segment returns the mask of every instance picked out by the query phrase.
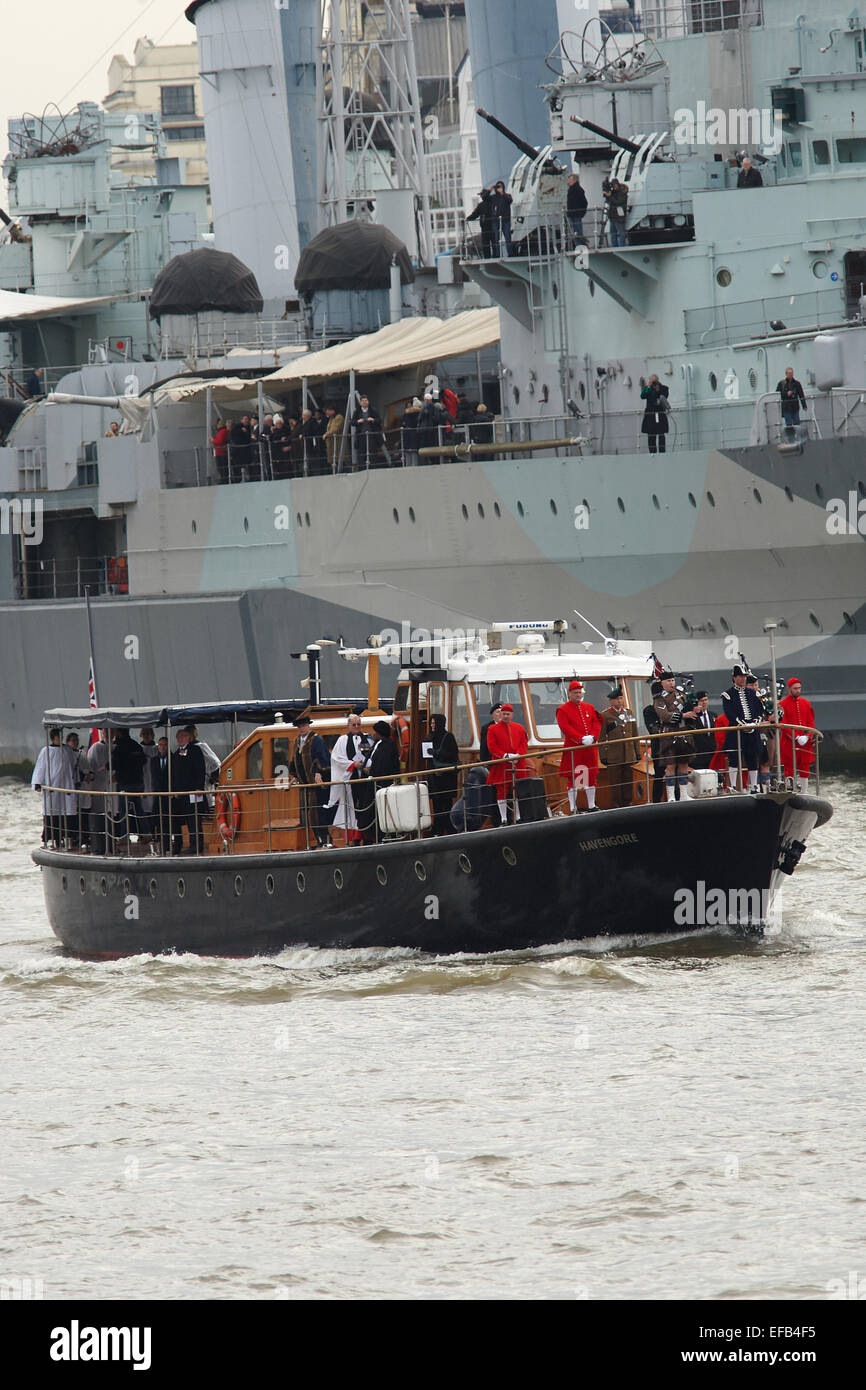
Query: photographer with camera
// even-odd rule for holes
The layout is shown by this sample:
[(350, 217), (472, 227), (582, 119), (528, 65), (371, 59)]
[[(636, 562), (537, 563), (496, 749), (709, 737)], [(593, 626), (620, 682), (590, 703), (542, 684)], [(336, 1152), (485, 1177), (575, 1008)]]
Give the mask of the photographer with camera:
[(658, 758), (665, 763), (665, 778), (666, 798), (668, 802), (685, 799), (690, 762), (695, 752), (693, 741), (688, 730), (694, 727), (697, 717), (694, 707), (694, 699), (682, 685), (678, 687), (673, 671), (663, 670), (660, 678), (661, 692), (656, 697), (653, 704), (662, 732), (671, 736), (659, 739)]

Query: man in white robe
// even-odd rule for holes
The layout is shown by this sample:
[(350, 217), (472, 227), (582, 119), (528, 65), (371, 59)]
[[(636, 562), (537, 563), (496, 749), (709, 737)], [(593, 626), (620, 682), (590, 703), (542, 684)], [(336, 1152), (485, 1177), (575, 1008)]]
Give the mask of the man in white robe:
[(346, 733), (338, 738), (331, 752), (331, 780), (333, 784), (328, 805), (338, 807), (332, 824), (347, 831), (347, 840), (352, 839), (357, 831), (357, 822), (350, 784), (353, 772), (363, 766), (370, 743), (363, 735), (360, 716), (354, 714), (349, 716)]
[(71, 752), (61, 741), (61, 730), (53, 727), (49, 734), (50, 744), (40, 750), (30, 784), (35, 791), (42, 791), (43, 805), (43, 829), (42, 840), (45, 845), (60, 848), (62, 843), (67, 837), (67, 817), (74, 817), (76, 812), (75, 773)]

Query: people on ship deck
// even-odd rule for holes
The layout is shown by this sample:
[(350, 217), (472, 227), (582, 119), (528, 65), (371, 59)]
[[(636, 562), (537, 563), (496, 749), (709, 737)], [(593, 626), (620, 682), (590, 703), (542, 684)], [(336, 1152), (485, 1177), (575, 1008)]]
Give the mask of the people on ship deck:
[(792, 432), (794, 427), (800, 424), (800, 408), (806, 411), (806, 399), (802, 385), (794, 376), (794, 367), (788, 366), (785, 371), (785, 377), (777, 383), (776, 391), (780, 394), (782, 420), (786, 431)]
[(577, 174), (571, 173), (568, 178), (568, 188), (566, 200), (566, 212), (573, 236), (575, 240), (583, 239), (583, 220), (588, 207), (588, 199)]
[(656, 374), (651, 374), (639, 397), (645, 402), (641, 430), (647, 436), (649, 453), (666, 452), (666, 436), (669, 430), (669, 387), (661, 382)]
[(330, 779), (330, 759), (324, 738), (313, 729), (313, 721), (309, 715), (300, 715), (293, 721), (299, 732), (293, 751), (289, 770), (300, 785), (299, 794), (301, 825), (306, 832), (306, 848), (322, 847), (330, 842), (324, 809), (328, 801), (328, 790), (325, 785)]
[(68, 838), (68, 821), (76, 812), (75, 771), (70, 751), (61, 741), (61, 730), (53, 727), (49, 732), (49, 744), (41, 749), (38, 755), (31, 780), (33, 790), (42, 792), (43, 808), (43, 822), (42, 841), (45, 846), (60, 848)]
[(479, 221), (482, 258), (487, 259), (493, 258), (497, 253), (494, 247), (494, 230), (493, 193), (491, 189), (481, 189), (479, 204), (467, 215), (467, 221)]
[(686, 710), (683, 695), (677, 688), (674, 673), (666, 669), (660, 677), (661, 692), (654, 698), (654, 707), (663, 737), (658, 742), (658, 759), (664, 763), (666, 798), (668, 802), (686, 799), (687, 791), (689, 766), (695, 750), (689, 731), (694, 725), (696, 717), (694, 709)]
[(141, 833), (139, 822), (142, 798), (135, 794), (143, 792), (145, 755), (139, 743), (132, 738), (128, 728), (116, 730), (112, 748), (112, 764), (117, 788), (120, 794), (118, 814), (115, 820), (115, 837), (124, 838)]
[(793, 676), (787, 680), (788, 695), (779, 702), (780, 716), (780, 751), (783, 770), (786, 778), (796, 778), (795, 787), (798, 792), (807, 791), (811, 765), (815, 761), (814, 736), (801, 729), (785, 729), (785, 725), (803, 725), (810, 729), (815, 729), (814, 710), (809, 700), (802, 696), (802, 683), (799, 677)]
[[(348, 844), (359, 839), (354, 794), (354, 784), (360, 777), (371, 744), (362, 731), (361, 716), (353, 713), (347, 718), (347, 731), (337, 739), (331, 751), (330, 759), (332, 783), (328, 806), (335, 808), (332, 825), (345, 831)], [(361, 793), (362, 801), (365, 793)]]
[(108, 730), (100, 730), (98, 739), (88, 749), (87, 758), (91, 790), (90, 838), (91, 850), (99, 855), (106, 852), (106, 831), (116, 811), (116, 799), (108, 795), (111, 789), (112, 773), (109, 742), (110, 734)]
[(499, 760), (493, 763), (490, 770), (489, 783), (493, 787), (501, 823), (506, 824), (509, 800), (513, 802), (513, 813), (515, 822), (521, 818), (514, 785), (515, 781), (534, 775), (534, 766), (527, 757), (528, 745), (527, 733), (523, 725), (513, 719), (513, 705), (504, 702), (501, 706), (499, 722), (490, 726), (487, 735), (488, 748), (491, 758)]
[(502, 705), (500, 701), (491, 705), (489, 713), (490, 717), (480, 730), (480, 762), (485, 763), (490, 761), (492, 756), (489, 750), (488, 741), (488, 736), (490, 728), (501, 720)]
[(511, 229), (512, 197), (506, 190), (504, 182), (499, 179), (491, 190), (490, 208), (493, 254), (497, 257), (503, 254), (501, 248), (504, 244), (504, 255), (510, 257), (513, 253)]
[(218, 420), (215, 433), (210, 442), (213, 446), (214, 458), (219, 482), (225, 484), (228, 480), (228, 451), (230, 435), (230, 429), (223, 420)]
[(340, 451), (345, 421), (344, 416), (332, 402), (325, 406), (326, 423), (324, 433), (326, 456), (329, 467), (333, 472), (339, 460)]
[(631, 806), (633, 798), (632, 766), (641, 759), (637, 725), (627, 706), (622, 686), (617, 685), (610, 691), (608, 708), (600, 715), (601, 727), (598, 737), (598, 754), (607, 771), (610, 802), (611, 809)]
[(169, 790), (169, 771), (170, 751), (168, 738), (162, 735), (157, 741), (157, 752), (153, 762), (152, 782), (156, 807), (154, 817), (154, 836), (162, 855), (170, 854), (171, 842), (169, 831), (169, 804), (167, 794)]
[(376, 794), (382, 788), (390, 786), (401, 771), (400, 756), (395, 735), (388, 723), (381, 719), (373, 725), (374, 742), (364, 758), (362, 774), (371, 780), (354, 786), (353, 790), (356, 800), (356, 813), (359, 829), (365, 844), (376, 843)]
[(575, 678), (568, 685), (568, 700), (557, 708), (556, 721), (563, 735), (564, 745), (560, 763), (560, 775), (566, 783), (570, 812), (575, 815), (579, 809), (576, 795), (581, 788), (585, 792), (588, 810), (596, 810), (596, 792), (599, 764), (597, 741), (602, 725), (598, 714), (593, 705), (583, 700), (584, 684)]
[(747, 156), (743, 158), (741, 168), (737, 180), (737, 189), (763, 187), (763, 179), (761, 173), (753, 164), (751, 159)]
[(204, 852), (203, 819), (206, 809), (206, 797), (204, 793), (206, 774), (205, 758), (195, 739), (195, 726), (187, 725), (177, 729), (176, 740), (177, 746), (171, 757), (170, 773), (172, 794), (171, 820), (172, 824), (172, 854), (183, 854), (183, 828), (187, 827), (189, 842), (189, 853), (199, 855)]
[(248, 477), (251, 462), (252, 448), (252, 437), (250, 416), (245, 414), (231, 426), (229, 445), (229, 480), (233, 482), (243, 481)]
[(716, 743), (713, 728), (713, 717), (709, 710), (709, 699), (708, 692), (702, 690), (696, 692), (694, 710), (696, 716), (692, 736), (695, 753), (692, 763), (694, 769), (708, 769), (716, 749)]
[[(650, 756), (653, 762), (653, 774), (651, 799), (653, 804), (657, 804), (665, 797), (665, 778), (664, 765), (659, 754), (659, 744), (660, 740), (656, 737), (651, 737), (650, 744)], [(655, 679), (650, 686), (651, 702), (643, 708), (643, 715), (644, 723), (648, 734), (655, 736), (660, 735), (661, 727), (653, 702), (662, 690), (661, 683)]]
[(357, 409), (352, 417), (351, 424), (355, 437), (354, 466), (361, 468), (367, 467), (376, 457), (380, 450), (382, 442), (382, 425), (381, 416), (370, 403), (368, 396), (362, 395)]
[(445, 714), (433, 713), (428, 720), (431, 746), (430, 765), (432, 769), (428, 776), (434, 832), (438, 834), (446, 834), (451, 832), (450, 811), (456, 796), (458, 785), (459, 749), (453, 734), (447, 728)]
[(76, 791), (74, 816), (68, 819), (68, 838), (70, 847), (84, 849), (88, 846), (90, 795), (81, 788), (90, 780), (86, 750), (81, 748), (78, 733), (73, 730), (66, 736), (65, 745), (69, 751), (73, 766)]
[(139, 730), (140, 745), (145, 757), (143, 768), (143, 789), (148, 794), (139, 801), (139, 833), (148, 843), (155, 838), (155, 829), (158, 819), (158, 813), (155, 796), (155, 770), (158, 751), (153, 728), (148, 725)]
[(728, 720), (729, 730), (725, 744), (729, 762), (728, 775), (733, 790), (738, 770), (742, 781), (743, 768), (748, 771), (748, 784), (750, 792), (758, 791), (758, 772), (761, 756), (761, 743), (760, 732), (753, 726), (764, 721), (764, 709), (755, 690), (746, 686), (748, 673), (742, 665), (735, 665), (732, 671), (732, 685), (722, 696), (723, 712)]

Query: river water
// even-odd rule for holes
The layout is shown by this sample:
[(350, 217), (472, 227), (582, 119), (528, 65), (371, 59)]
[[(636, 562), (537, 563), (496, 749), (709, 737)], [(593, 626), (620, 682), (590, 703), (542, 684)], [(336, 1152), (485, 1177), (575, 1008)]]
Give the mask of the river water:
[(823, 1298), (866, 1267), (863, 1251), (863, 999), (866, 992), (866, 783), (840, 777), (825, 784), (836, 817), (815, 835), (786, 893), (780, 927), (758, 944), (717, 935), (647, 947), (560, 948), (502, 957), (435, 959), (398, 951), (295, 951), (247, 962), (144, 956), (109, 965), (63, 957), (43, 914), (40, 875), (28, 859), (39, 829), (37, 798), (22, 785), (0, 785), (0, 1010), (3, 1022), (0, 1284), (37, 1289), (46, 1299), (543, 1298)]

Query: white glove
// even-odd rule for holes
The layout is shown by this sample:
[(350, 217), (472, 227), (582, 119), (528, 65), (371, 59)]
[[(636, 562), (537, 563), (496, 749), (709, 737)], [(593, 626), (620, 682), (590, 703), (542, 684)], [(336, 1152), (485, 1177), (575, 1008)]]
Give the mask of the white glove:
[(506, 753), (505, 757), (510, 760), (515, 760), (520, 756), (516, 753), (512, 752), (513, 753)]
[(581, 740), (582, 745), (587, 746), (593, 744), (594, 740), (591, 735), (584, 735)]
[(808, 735), (801, 735), (796, 738), (797, 744), (801, 746), (806, 745), (809, 741)]

